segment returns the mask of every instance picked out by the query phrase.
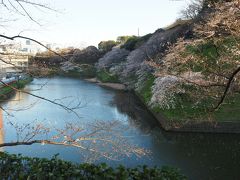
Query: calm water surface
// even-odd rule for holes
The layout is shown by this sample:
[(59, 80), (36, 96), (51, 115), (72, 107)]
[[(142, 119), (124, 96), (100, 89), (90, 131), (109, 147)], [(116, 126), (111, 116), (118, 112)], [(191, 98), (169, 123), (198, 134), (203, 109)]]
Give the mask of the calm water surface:
[[(24, 89), (35, 94), (51, 99), (60, 99), (64, 97), (71, 96), (62, 100), (64, 104), (70, 103), (74, 105), (78, 100), (82, 102), (82, 108), (77, 110), (81, 117), (81, 122), (92, 122), (96, 120), (103, 120), (105, 121), (118, 120), (122, 122), (124, 126), (129, 127), (129, 129), (126, 133), (129, 137), (129, 142), (135, 145), (146, 148), (151, 151), (151, 155), (140, 158), (134, 157), (125, 158), (120, 161), (113, 161), (101, 159), (96, 162), (106, 162), (114, 167), (119, 164), (123, 164), (129, 167), (146, 164), (150, 166), (155, 166), (168, 165), (180, 168), (190, 179), (240, 179), (240, 135), (216, 134), (171, 133), (163, 131), (156, 120), (152, 116), (132, 94), (106, 89), (84, 81), (76, 79), (55, 77), (50, 79), (36, 79)], [(10, 100), (4, 104), (4, 108), (12, 109), (21, 111), (13, 111), (14, 117), (9, 116), (3, 112), (4, 130), (0, 136), (1, 141), (7, 142), (16, 140), (16, 131), (6, 122), (13, 121), (11, 122), (25, 123), (37, 120), (53, 124), (57, 127), (61, 127), (66, 121), (71, 121), (77, 118), (74, 114), (69, 113), (59, 107), (26, 94), (18, 93)], [(20, 153), (24, 155), (36, 157), (52, 157), (55, 153), (60, 153), (59, 157), (66, 160), (79, 163), (83, 161), (83, 154), (79, 149), (71, 147), (66, 147), (50, 145), (43, 145), (36, 144), (29, 146), (4, 147), (4, 151), (11, 153)], [(36, 91), (39, 88), (46, 82), (48, 83), (40, 90)], [(23, 108), (28, 110), (22, 111)]]

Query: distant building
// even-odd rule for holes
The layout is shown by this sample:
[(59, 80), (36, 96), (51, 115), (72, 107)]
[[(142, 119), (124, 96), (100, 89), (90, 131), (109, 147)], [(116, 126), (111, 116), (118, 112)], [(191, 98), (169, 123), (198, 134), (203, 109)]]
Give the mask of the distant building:
[(21, 44), (21, 48), (19, 49), (20, 53), (28, 54), (31, 55), (35, 55), (39, 50), (40, 49), (38, 45), (34, 43), (30, 43), (32, 42), (30, 40), (26, 40), (25, 43)]
[[(27, 40), (23, 42), (18, 42), (10, 43), (0, 44), (0, 78), (5, 76), (7, 74), (5, 73), (21, 72), (29, 67), (28, 66), (29, 56), (34, 56), (38, 52), (40, 52), (43, 48), (37, 44), (28, 40)], [(56, 44), (46, 44), (47, 48), (55, 50), (58, 46)], [(8, 41), (11, 42), (13, 41)]]
[(29, 57), (28, 55), (24, 55), (18, 54), (19, 55), (14, 54), (10, 55), (9, 54), (7, 55), (0, 55), (0, 59), (3, 61), (0, 61), (0, 71), (5, 74), (6, 73), (22, 72), (28, 68)]
[(31, 43), (31, 41), (30, 40), (26, 40), (26, 45), (30, 45)]
[(35, 55), (38, 51), (39, 53), (40, 49), (39, 46), (35, 43), (30, 43), (32, 42), (28, 40), (26, 41), (24, 42), (26, 43), (17, 43), (1, 44), (0, 47), (0, 52), (5, 53), (13, 53), (22, 54)]
[(8, 44), (0, 45), (0, 52), (3, 53), (18, 53), (21, 48), (21, 44), (19, 43), (13, 43), (15, 44), (11, 43), (13, 44)]
[[(27, 69), (28, 67), (29, 55), (31, 55), (32, 54), (28, 52), (28, 49), (23, 49), (20, 43), (15, 43), (13, 44), (8, 44), (0, 45), (0, 78), (4, 77), (7, 73), (22, 72), (22, 71)], [(26, 44), (28, 43), (27, 41)]]

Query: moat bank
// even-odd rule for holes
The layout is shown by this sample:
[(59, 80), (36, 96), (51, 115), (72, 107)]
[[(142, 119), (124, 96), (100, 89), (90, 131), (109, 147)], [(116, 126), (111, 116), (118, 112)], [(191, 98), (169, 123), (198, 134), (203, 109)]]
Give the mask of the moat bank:
[[(152, 84), (149, 84), (149, 88), (147, 85), (146, 87), (142, 93), (137, 92), (133, 90), (130, 90), (131, 92), (135, 94), (138, 99), (142, 102), (143, 106), (145, 106), (146, 110), (154, 116), (158, 121), (163, 129), (167, 131), (178, 132), (184, 132), (217, 133), (240, 133), (240, 122), (235, 120), (234, 121), (228, 120), (232, 118), (230, 117), (224, 117), (227, 118), (220, 121), (219, 121), (203, 119), (195, 120), (184, 120), (180, 118), (179, 119), (179, 120), (172, 121), (167, 118), (162, 111), (155, 111), (155, 109), (151, 108), (149, 104), (147, 104), (145, 98), (146, 94), (148, 94), (152, 87)], [(101, 74), (101, 76), (100, 77), (96, 71), (96, 75), (98, 77), (93, 77), (89, 78), (83, 77), (78, 73), (76, 72), (72, 77), (84, 79), (84, 80), (89, 82), (94, 83), (100, 86), (115, 90), (125, 91), (129, 91), (128, 87), (124, 84), (117, 81), (115, 82), (113, 78), (106, 74), (104, 74), (104, 79)], [(68, 74), (61, 74), (64, 78), (64, 76), (68, 76)], [(172, 115), (177, 117), (178, 111), (177, 113), (177, 109), (175, 115)], [(234, 113), (231, 115), (236, 116)]]
[[(167, 119), (163, 114), (164, 113), (154, 111), (149, 105), (145, 103), (143, 95), (132, 91), (136, 96), (142, 103), (146, 108), (158, 121), (163, 129), (167, 131), (178, 132), (190, 132), (211, 133), (240, 133), (240, 122), (236, 121), (237, 120), (233, 121), (226, 119), (223, 121), (214, 121), (203, 119), (197, 121), (195, 120), (183, 121), (179, 120), (178, 122), (172, 122)], [(105, 82), (105, 83), (102, 82), (96, 78), (90, 78), (85, 80), (92, 83), (96, 83), (98, 85), (112, 89), (126, 91), (128, 90), (126, 85), (119, 83), (113, 83), (109, 82), (109, 83)]]

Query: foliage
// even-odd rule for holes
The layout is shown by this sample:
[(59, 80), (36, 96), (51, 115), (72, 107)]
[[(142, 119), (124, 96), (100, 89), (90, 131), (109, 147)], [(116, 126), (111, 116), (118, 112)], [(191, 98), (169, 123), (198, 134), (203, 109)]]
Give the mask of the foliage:
[(181, 14), (184, 19), (193, 19), (197, 17), (197, 16), (201, 11), (203, 7), (204, 3), (205, 0), (191, 0), (190, 3), (187, 8), (181, 11)]
[(58, 56), (54, 55), (46, 55), (48, 56), (41, 55), (39, 54), (32, 58), (29, 65), (31, 66), (35, 66), (34, 65), (38, 67), (39, 68), (44, 68), (49, 67), (47, 68), (54, 67), (59, 67), (59, 66), (63, 61), (64, 63), (64, 59)]
[[(228, 38), (218, 39), (214, 41), (207, 41), (204, 43), (199, 43), (195, 45), (187, 45), (184, 51), (180, 55), (183, 59), (185, 63), (180, 63), (177, 61), (170, 63), (174, 66), (168, 66), (169, 70), (173, 73), (177, 73), (179, 78), (183, 80), (187, 84), (191, 84), (196, 87), (193, 89), (186, 89), (186, 93), (191, 97), (197, 101), (199, 106), (201, 106), (201, 101), (204, 101), (206, 99), (211, 99), (210, 104), (213, 104), (212, 107), (217, 103), (223, 92), (225, 85), (226, 80), (230, 73), (238, 66), (239, 60), (239, 55), (232, 52), (238, 47), (236, 47), (239, 42), (238, 38), (226, 37)], [(239, 82), (237, 77), (234, 83), (234, 88), (232, 88), (230, 93), (236, 93), (239, 88)]]
[(28, 69), (28, 73), (35, 77), (51, 77), (57, 74), (59, 70), (59, 68), (54, 67), (56, 68), (50, 67), (52, 68), (48, 67), (41, 67), (41, 68), (36, 66), (35, 64), (33, 67), (32, 65), (30, 69)]
[[(137, 76), (137, 78), (144, 76), (145, 73), (152, 73), (153, 68), (144, 68), (148, 66), (148, 62), (153, 61), (151, 60), (155, 59), (157, 63), (162, 61), (162, 56), (167, 50), (171, 44), (175, 42), (178, 38), (184, 35), (188, 28), (186, 25), (182, 25), (184, 26), (179, 26), (166, 31), (162, 29), (158, 29), (154, 34), (150, 35), (149, 39), (136, 49), (130, 52), (128, 56), (126, 61), (125, 66), (119, 76), (126, 82), (127, 81), (129, 76), (132, 77)], [(129, 84), (139, 83), (139, 81), (135, 81), (137, 82), (127, 82)], [(148, 70), (146, 71), (144, 73), (144, 70)], [(140, 83), (142, 82), (141, 80)]]
[(177, 100), (176, 104), (177, 103), (175, 108), (167, 109), (163, 109), (159, 106), (155, 106), (152, 108), (153, 112), (160, 113), (170, 121), (168, 122), (175, 123), (184, 123), (188, 121), (210, 121), (227, 122), (225, 121), (231, 122), (235, 122), (239, 121), (240, 117), (240, 113), (236, 113), (240, 108), (240, 95), (237, 95), (230, 97), (227, 98), (226, 103), (221, 106), (218, 111), (210, 112), (208, 110), (211, 105), (211, 101), (207, 99), (206, 100), (201, 102), (201, 106), (194, 106), (195, 102), (194, 103), (194, 99), (189, 98), (187, 95), (183, 94), (179, 94), (175, 97)]
[(120, 166), (114, 169), (110, 167), (105, 164), (93, 165), (95, 164), (75, 164), (65, 161), (59, 159), (56, 154), (51, 160), (46, 159), (23, 157), (20, 155), (12, 155), (5, 153), (0, 152), (0, 175), (2, 179), (140, 179), (146, 179), (178, 180), (182, 180), (187, 178), (180, 173), (178, 169), (173, 168), (164, 166), (161, 168), (153, 167), (155, 168), (150, 168), (146, 166), (140, 166), (136, 168), (125, 168), (124, 166)]
[(98, 48), (100, 51), (107, 52), (111, 51), (113, 47), (119, 44), (120, 43), (113, 40), (109, 40), (107, 41), (102, 41), (98, 44)]
[(147, 79), (144, 83), (141, 89), (140, 88), (138, 95), (139, 93), (139, 96), (143, 98), (145, 104), (148, 104), (151, 99), (152, 95), (152, 91), (151, 89), (153, 85), (155, 78), (153, 75), (148, 75)]
[(69, 60), (77, 63), (80, 64), (93, 64), (97, 62), (99, 58), (101, 58), (103, 54), (103, 53), (98, 50), (100, 49), (98, 49), (94, 46), (88, 46), (88, 47), (82, 50), (76, 49), (70, 57)]
[(119, 36), (117, 37), (117, 41), (120, 45), (121, 44), (125, 43), (128, 39), (132, 37), (133, 36)]
[(108, 83), (106, 82), (113, 83), (118, 83), (119, 81), (118, 77), (116, 76), (118, 75), (114, 75), (103, 69), (101, 71), (100, 69), (97, 73), (97, 77), (101, 82)]
[(122, 48), (124, 48), (130, 51), (132, 51), (138, 48), (139, 47), (145, 42), (152, 36), (152, 34), (148, 34), (146, 35), (141, 37), (133, 36), (129, 37), (126, 41), (121, 47)]
[(214, 112), (213, 115), (213, 119), (215, 119), (219, 121), (239, 121), (240, 117), (240, 113), (235, 113), (238, 112), (239, 112), (240, 106), (240, 96), (238, 93), (237, 95), (231, 96), (226, 99), (226, 103), (223, 104), (219, 109), (219, 110)]
[[(238, 1), (234, 0), (230, 2), (215, 3), (213, 7), (215, 11), (213, 11), (205, 17), (204, 22), (199, 22), (195, 24), (193, 29), (195, 38), (186, 40), (187, 39), (180, 38), (177, 43), (170, 48), (164, 59), (163, 64), (157, 68), (159, 70), (156, 74), (160, 78), (174, 76), (180, 80), (182, 85), (173, 89), (174, 97), (176, 106), (169, 109), (165, 109), (161, 107), (162, 103), (160, 96), (158, 96), (161, 90), (153, 92), (153, 97), (158, 97), (158, 103), (156, 106), (155, 110), (159, 111), (160, 109), (168, 117), (175, 119), (180, 118), (187, 120), (199, 119), (204, 120), (224, 120), (226, 121), (230, 119), (234, 120), (239, 119), (239, 116), (232, 116), (233, 112), (229, 109), (233, 109), (237, 112), (240, 108), (238, 104), (235, 100), (238, 96), (238, 92), (240, 91), (240, 78), (239, 74), (236, 74), (228, 90), (226, 91), (229, 78), (236, 70), (240, 64), (240, 37), (240, 29)], [(222, 102), (222, 107), (217, 106), (222, 98), (224, 92), (228, 93), (223, 104)], [(166, 86), (165, 92), (170, 92), (172, 89)], [(178, 92), (183, 88), (184, 91), (179, 96)], [(165, 98), (169, 98), (168, 94), (166, 94)], [(162, 82), (159, 86), (164, 85)], [(189, 98), (182, 98), (183, 96)], [(166, 101), (170, 103), (172, 101)]]
[(17, 88), (19, 88), (20, 89), (26, 87), (24, 86), (33, 80), (33, 78), (31, 77), (27, 77), (27, 78), (20, 80), (17, 82)]
[(80, 65), (80, 67), (79, 68), (75, 68), (66, 72), (63, 73), (64, 76), (74, 77), (81, 78), (91, 78), (96, 76), (96, 69), (93, 65), (89, 65), (87, 64), (85, 65)]
[(151, 89), (153, 94), (151, 98), (150, 105), (153, 107), (157, 105), (158, 106), (162, 108), (160, 109), (169, 109), (173, 108), (174, 109), (176, 105), (176, 94), (184, 93), (183, 92), (183, 91), (180, 87), (179, 89), (180, 83), (179, 79), (175, 76), (165, 76), (163, 77), (158, 77), (154, 82), (154, 84)]
[(115, 47), (115, 48), (111, 50), (112, 51), (106, 53), (103, 57), (99, 59), (97, 64), (96, 65), (99, 69), (106, 68), (110, 68), (115, 65), (120, 63), (126, 60), (127, 55), (128, 57), (129, 51), (125, 49), (121, 49), (117, 47)]
[(190, 121), (204, 121), (209, 120), (209, 121), (213, 120), (213, 116), (209, 116), (209, 112), (208, 112), (206, 107), (210, 106), (209, 105), (209, 101), (208, 100), (201, 102), (201, 106), (198, 106), (198, 104), (195, 104), (194, 100), (190, 98), (187, 94), (182, 93), (184, 94), (179, 93), (174, 95), (174, 108), (165, 108), (158, 104), (152, 108), (154, 112), (160, 113), (170, 121), (168, 122), (175, 124), (173, 125), (177, 125), (174, 123), (184, 123)]
[[(17, 82), (11, 84), (12, 87), (17, 88), (19, 89), (24, 88), (25, 85), (32, 81), (32, 78), (28, 77), (28, 78), (20, 80)], [(14, 91), (11, 87), (5, 86), (6, 87), (1, 87), (0, 90), (0, 99), (3, 100), (7, 98), (9, 96), (7, 95)]]
[(124, 48), (130, 51), (134, 50), (135, 48), (136, 43), (137, 43), (139, 38), (137, 36), (133, 36), (129, 38), (121, 47), (122, 48)]
[(178, 19), (173, 23), (164, 28), (164, 30), (169, 30), (178, 26), (179, 26), (192, 22), (189, 20), (184, 20), (180, 18), (181, 19)]
[[(0, 91), (0, 97), (3, 98), (4, 98), (4, 96), (12, 92), (14, 90), (12, 88), (8, 87), (2, 87)], [(16, 82), (14, 85), (13, 83), (13, 88), (15, 86), (16, 88)]]
[(237, 49), (240, 42), (240, 38), (238, 37), (233, 37), (229, 36), (229, 37), (218, 39), (211, 40), (207, 40), (207, 41), (202, 43), (198, 43), (195, 45), (187, 45), (184, 53), (183, 56), (187, 57), (188, 55), (193, 56), (194, 59), (190, 60), (190, 58), (188, 62), (189, 63), (178, 67), (184, 69), (184, 67), (185, 66), (189, 66), (185, 68), (189, 69), (194, 72), (198, 72), (200, 71), (205, 75), (207, 76), (212, 74), (212, 72), (216, 72), (216, 68), (218, 68), (218, 71), (224, 70), (223, 73), (226, 72), (230, 72), (237, 66), (239, 59), (240, 58), (238, 54), (234, 54), (232, 51)]
[(71, 48), (67, 49), (60, 49), (58, 50), (58, 54), (62, 56), (58, 56), (52, 52), (46, 51), (47, 52), (37, 53), (36, 56), (31, 59), (30, 63), (31, 67), (34, 67), (34, 65), (38, 67), (45, 68), (55, 67), (59, 68), (62, 64), (69, 61), (74, 62), (80, 64), (92, 64), (96, 63), (98, 59), (102, 57), (103, 53), (104, 52), (100, 52), (95, 46), (89, 46), (81, 50), (79, 49), (75, 49)]

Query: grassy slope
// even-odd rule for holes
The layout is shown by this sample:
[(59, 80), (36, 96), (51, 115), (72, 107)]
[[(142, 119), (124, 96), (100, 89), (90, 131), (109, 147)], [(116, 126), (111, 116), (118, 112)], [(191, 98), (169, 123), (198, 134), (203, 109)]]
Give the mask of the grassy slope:
[(149, 75), (146, 81), (145, 82), (145, 83), (139, 92), (137, 92), (137, 95), (143, 100), (146, 105), (148, 104), (148, 103), (151, 99), (152, 95), (152, 91), (151, 89), (153, 85), (155, 78), (153, 75)]
[[(22, 88), (27, 84), (32, 81), (32, 78), (27, 78), (29, 79), (20, 80), (17, 82), (10, 85), (15, 88), (20, 88), (18, 89)], [(5, 87), (0, 88), (0, 99), (5, 99), (8, 94), (14, 91), (11, 87), (9, 87), (5, 86)]]
[[(189, 120), (200, 121), (205, 121), (212, 120), (220, 122), (227, 121), (240, 121), (240, 113), (237, 112), (240, 111), (240, 94), (235, 93), (235, 94), (228, 97), (219, 109), (213, 112), (210, 112), (209, 109), (212, 109), (211, 104), (217, 104), (209, 98), (204, 100), (199, 104), (198, 108), (193, 108), (194, 100), (190, 100), (190, 103), (188, 98), (176, 98), (179, 100), (176, 109), (161, 109), (157, 107), (153, 108), (154, 112), (160, 112), (168, 119), (176, 122), (184, 122)], [(190, 69), (194, 72), (201, 72), (204, 74), (207, 69), (213, 69), (218, 67), (218, 64), (215, 63), (219, 58), (216, 52), (216, 49), (212, 47), (212, 42), (198, 45), (196, 47), (192, 46), (186, 46), (185, 52), (183, 54), (189, 53), (195, 56), (201, 56), (205, 61), (203, 64), (196, 62), (198, 61), (186, 63), (178, 67), (177, 71), (180, 72), (186, 69)], [(225, 47), (231, 49), (233, 44), (236, 43), (236, 39), (230, 37), (226, 37), (218, 47), (223, 51), (226, 51)], [(238, 61), (240, 57), (236, 57), (236, 61)], [(226, 71), (228, 70), (226, 64)], [(199, 51), (200, 48), (203, 51)], [(192, 91), (198, 91), (197, 89)]]
[(225, 102), (219, 109), (213, 112), (211, 112), (207, 111), (202, 108), (193, 108), (191, 103), (186, 102), (182, 102), (181, 107), (179, 106), (174, 109), (164, 109), (164, 110), (157, 107), (153, 108), (153, 111), (162, 113), (165, 117), (171, 121), (178, 122), (184, 122), (189, 120), (200, 121), (205, 121), (212, 120), (220, 122), (224, 122), (228, 121), (231, 122), (235, 122), (240, 121), (240, 112), (239, 114), (240, 106), (240, 95), (238, 94), (233, 97)]
[(213, 113), (214, 118), (218, 121), (240, 121), (240, 94), (236, 94), (232, 99), (228, 100), (227, 99), (228, 103), (224, 103), (220, 108), (219, 110)]
[(105, 70), (101, 70), (97, 72), (97, 76), (98, 80), (99, 80), (104, 83), (108, 82), (111, 83), (119, 83), (119, 80), (117, 76), (115, 75), (110, 74), (110, 73)]

